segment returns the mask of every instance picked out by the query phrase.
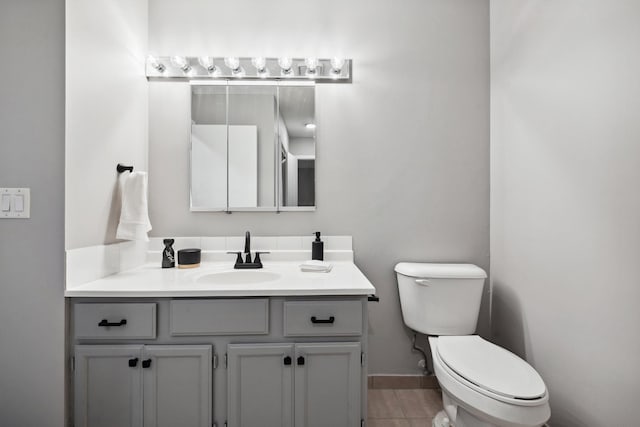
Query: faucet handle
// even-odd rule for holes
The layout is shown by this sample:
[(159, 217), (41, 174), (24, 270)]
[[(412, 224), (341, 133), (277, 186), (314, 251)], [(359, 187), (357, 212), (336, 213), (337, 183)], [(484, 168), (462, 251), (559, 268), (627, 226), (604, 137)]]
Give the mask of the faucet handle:
[(235, 254), (236, 256), (236, 264), (241, 264), (243, 263), (242, 256), (242, 252), (240, 251), (228, 251), (227, 254)]
[(266, 251), (256, 251), (255, 254), (254, 263), (257, 264), (262, 264), (260, 256), (262, 254), (270, 254), (270, 252)]

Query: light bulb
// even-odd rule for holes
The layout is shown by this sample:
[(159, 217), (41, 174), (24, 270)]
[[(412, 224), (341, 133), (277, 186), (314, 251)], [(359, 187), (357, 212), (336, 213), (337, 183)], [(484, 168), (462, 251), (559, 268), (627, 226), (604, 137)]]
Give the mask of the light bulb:
[(213, 74), (216, 70), (216, 68), (214, 64), (213, 58), (208, 56), (203, 56), (198, 58), (198, 61), (201, 66), (206, 69), (209, 74)]
[(291, 71), (293, 63), (292, 59), (289, 57), (282, 57), (278, 59), (278, 63), (281, 68), (283, 74), (289, 74)]
[(161, 73), (163, 73), (166, 69), (166, 68), (163, 64), (158, 62), (157, 58), (152, 55), (148, 55), (147, 60), (152, 67), (157, 71)]
[(306, 72), (308, 73), (306, 74), (315, 74), (318, 66), (318, 59), (314, 57), (309, 57), (305, 59), (305, 64), (307, 68)]
[(316, 125), (313, 123), (306, 123), (305, 126), (306, 129), (308, 129), (312, 130), (316, 128)]
[(263, 74), (266, 70), (266, 58), (262, 57), (253, 57), (251, 61), (253, 66), (257, 69), (258, 73)]
[(340, 74), (345, 63), (345, 58), (335, 57), (330, 60), (332, 69), (331, 71), (335, 74)]
[(172, 56), (170, 59), (172, 64), (176, 67), (181, 69), (184, 73), (187, 73), (191, 71), (191, 67), (188, 62), (186, 58), (182, 56)]
[(240, 72), (240, 63), (239, 58), (235, 57), (225, 57), (224, 61), (226, 66), (231, 69), (233, 73), (236, 73)]

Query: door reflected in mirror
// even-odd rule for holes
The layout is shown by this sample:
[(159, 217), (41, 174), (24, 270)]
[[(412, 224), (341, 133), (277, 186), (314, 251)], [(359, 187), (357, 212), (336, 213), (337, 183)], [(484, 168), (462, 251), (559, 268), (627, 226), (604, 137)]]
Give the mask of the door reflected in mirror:
[(307, 85), (229, 83), (221, 85), (192, 85), (191, 94), (191, 211), (264, 211), (295, 210), (298, 206), (305, 210), (315, 206), (315, 87)]

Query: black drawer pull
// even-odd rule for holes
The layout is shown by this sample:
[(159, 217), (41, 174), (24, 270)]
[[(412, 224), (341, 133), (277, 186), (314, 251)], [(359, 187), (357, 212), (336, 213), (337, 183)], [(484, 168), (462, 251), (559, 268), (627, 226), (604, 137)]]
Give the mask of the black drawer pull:
[(102, 327), (116, 327), (123, 326), (127, 324), (127, 320), (123, 319), (118, 322), (110, 322), (106, 319), (102, 319), (97, 326)]
[(128, 366), (131, 367), (136, 367), (139, 359), (138, 358), (128, 359)]
[(297, 365), (304, 365), (305, 363), (305, 358), (303, 356), (299, 356), (297, 359)]
[(142, 361), (142, 367), (145, 368), (149, 368), (151, 366), (152, 360), (153, 359), (147, 359)]
[(292, 358), (290, 356), (286, 356), (284, 359), (284, 365), (288, 366), (292, 364)]
[(335, 321), (335, 317), (333, 316), (331, 316), (327, 319), (319, 319), (315, 316), (312, 316), (311, 318), (311, 322), (314, 324), (333, 324)]

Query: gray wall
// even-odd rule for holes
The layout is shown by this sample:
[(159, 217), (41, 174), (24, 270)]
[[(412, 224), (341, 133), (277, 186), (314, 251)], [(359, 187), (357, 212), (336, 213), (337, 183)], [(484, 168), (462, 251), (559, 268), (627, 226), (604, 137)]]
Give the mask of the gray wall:
[(64, 273), (64, 6), (64, 0), (2, 0), (0, 4), (0, 56), (5, 63), (0, 70), (0, 187), (31, 187), (31, 218), (27, 220), (0, 220), (0, 425), (5, 427), (44, 426), (58, 427), (64, 424), (64, 344), (65, 340), (63, 287)]
[[(189, 213), (188, 178), (189, 86), (182, 83), (152, 82), (149, 95), (149, 135), (150, 213), (154, 236), (209, 235), (239, 235), (247, 229), (258, 235), (300, 235), (319, 230), (330, 235), (353, 235), (356, 263), (376, 287), (382, 302), (370, 305), (370, 373), (418, 373), (418, 355), (410, 350), (410, 337), (402, 322), (393, 266), (399, 261), (449, 261), (472, 262), (488, 269), (489, 225), (489, 159), (488, 132), (489, 102), (488, 0), (411, 0), (400, 3), (387, 0), (303, 2), (292, 0), (219, 2), (149, 0), (149, 49), (159, 56), (172, 54), (225, 56), (340, 55), (354, 59), (354, 82), (346, 85), (322, 84), (316, 88), (317, 146), (317, 211), (310, 213)], [(488, 332), (488, 305), (485, 298), (481, 322), (483, 331)]]
[(551, 394), (552, 426), (638, 426), (638, 398), (640, 394), (640, 335), (637, 330), (640, 324), (640, 243), (640, 85), (637, 80), (640, 75), (640, 3), (635, 0), (567, 0), (548, 2), (509, 0), (491, 0), (491, 213), (491, 236), (494, 331), (496, 340), (527, 358), (543, 376)]

